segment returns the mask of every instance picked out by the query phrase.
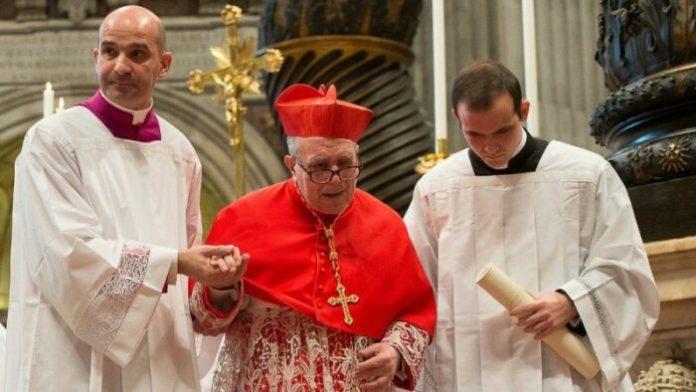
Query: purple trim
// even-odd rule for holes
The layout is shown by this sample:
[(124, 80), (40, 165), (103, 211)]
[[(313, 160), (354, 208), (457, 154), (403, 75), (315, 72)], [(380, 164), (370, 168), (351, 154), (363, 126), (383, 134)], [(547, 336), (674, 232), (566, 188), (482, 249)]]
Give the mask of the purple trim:
[(114, 137), (142, 142), (149, 142), (161, 140), (161, 133), (158, 121), (153, 108), (148, 112), (143, 123), (136, 125), (132, 124), (133, 116), (129, 113), (123, 111), (109, 104), (102, 96), (98, 90), (94, 95), (86, 101), (77, 104), (83, 106), (89, 110), (110, 130)]

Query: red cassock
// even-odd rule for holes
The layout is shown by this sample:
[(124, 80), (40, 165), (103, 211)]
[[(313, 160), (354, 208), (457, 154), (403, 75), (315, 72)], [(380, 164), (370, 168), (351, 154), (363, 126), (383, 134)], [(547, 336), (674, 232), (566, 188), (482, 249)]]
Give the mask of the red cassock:
[(346, 295), (357, 294), (360, 301), (348, 305), (355, 323), (346, 325), (342, 307), (329, 305), (328, 298), (337, 296), (335, 278), (328, 254), (329, 249), (323, 234), (323, 228), (299, 195), (293, 180), (288, 180), (251, 193), (225, 208), (218, 214), (207, 240), (207, 244), (233, 244), (251, 256), (244, 280), (246, 293), (262, 300), (291, 308), (328, 327), (379, 340), (393, 321), (405, 321), (433, 335), (436, 317), (436, 311), (433, 290), (425, 275), (400, 216), (387, 206), (366, 192), (356, 189), (353, 201), (334, 224), (335, 244), (339, 257), (341, 279), (346, 289)]

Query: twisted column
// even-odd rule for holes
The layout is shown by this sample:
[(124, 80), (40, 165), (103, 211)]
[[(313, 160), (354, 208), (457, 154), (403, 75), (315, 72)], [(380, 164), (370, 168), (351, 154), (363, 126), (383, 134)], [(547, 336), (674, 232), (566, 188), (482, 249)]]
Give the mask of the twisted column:
[(612, 164), (628, 188), (644, 241), (652, 241), (696, 235), (696, 204), (692, 202), (696, 196), (696, 0), (628, 0), (612, 1), (604, 0), (601, 4), (598, 45), (596, 60), (603, 66), (606, 85), (613, 93), (597, 107), (591, 122), (592, 134), (599, 143), (611, 151), (607, 158)]
[(598, 106), (591, 121), (592, 134), (600, 144), (608, 147), (612, 152), (608, 157), (628, 187), (688, 176), (696, 174), (696, 0), (652, 1), (624, 0), (618, 2), (604, 0), (602, 4), (602, 12), (599, 18), (599, 38), (596, 59), (604, 68), (606, 85), (613, 93)]

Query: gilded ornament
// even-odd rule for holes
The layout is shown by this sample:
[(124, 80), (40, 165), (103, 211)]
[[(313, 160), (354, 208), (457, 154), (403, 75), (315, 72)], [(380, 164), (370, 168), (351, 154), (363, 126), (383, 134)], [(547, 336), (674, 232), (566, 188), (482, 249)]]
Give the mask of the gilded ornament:
[(241, 8), (227, 4), (221, 12), (223, 22), (226, 26), (229, 25), (236, 24), (240, 20), (242, 16), (242, 12)]
[(444, 160), (450, 155), (447, 150), (447, 139), (436, 139), (436, 151), (433, 153), (429, 153), (422, 156), (418, 157), (418, 162), (414, 168), (415, 172), (422, 175), (426, 173), (433, 168), (439, 164)]
[(687, 160), (691, 157), (688, 153), (690, 150), (688, 138), (681, 138), (670, 143), (660, 150), (660, 164), (662, 169), (668, 172), (680, 172), (685, 170), (687, 166)]
[(648, 167), (652, 159), (652, 146), (641, 145), (637, 149), (630, 153), (628, 158), (633, 175), (638, 181), (648, 181), (651, 177), (648, 171)]

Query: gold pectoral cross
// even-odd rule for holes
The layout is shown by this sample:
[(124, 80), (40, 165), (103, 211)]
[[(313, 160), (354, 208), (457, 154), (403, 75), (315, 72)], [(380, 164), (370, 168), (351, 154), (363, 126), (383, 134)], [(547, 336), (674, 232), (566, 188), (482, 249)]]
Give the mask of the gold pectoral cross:
[(353, 324), (354, 320), (351, 315), (348, 307), (348, 303), (358, 303), (359, 298), (356, 294), (352, 294), (348, 296), (345, 295), (345, 287), (340, 283), (338, 283), (336, 289), (339, 297), (330, 297), (327, 302), (332, 306), (341, 305), (344, 315), (344, 320), (345, 324), (349, 325)]

